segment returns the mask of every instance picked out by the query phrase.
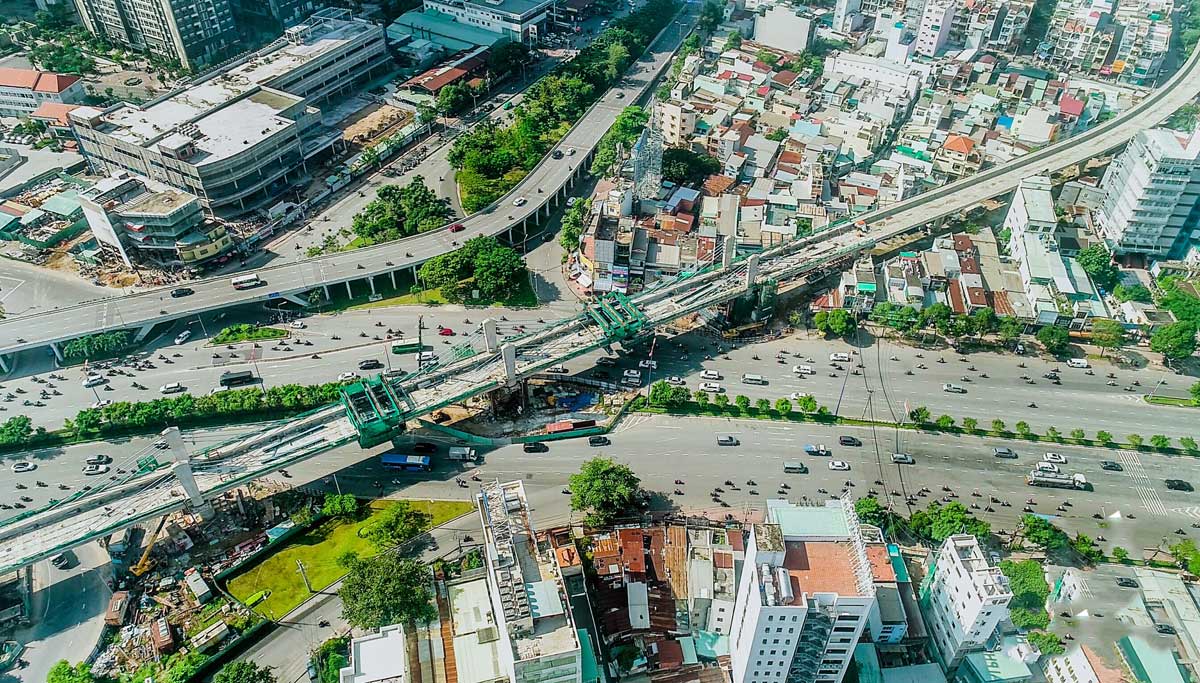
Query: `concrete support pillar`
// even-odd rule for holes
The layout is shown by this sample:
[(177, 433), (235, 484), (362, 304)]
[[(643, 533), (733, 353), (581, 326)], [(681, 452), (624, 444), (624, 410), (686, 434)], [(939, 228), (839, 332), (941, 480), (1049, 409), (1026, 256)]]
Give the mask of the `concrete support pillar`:
[(372, 295), (377, 295), (376, 288), (373, 277), (369, 277), (365, 279), (368, 282)]
[(0, 355), (0, 372), (6, 373), (10, 372), (11, 368), (7, 357), (3, 355)]
[(516, 346), (512, 344), (505, 344), (500, 348), (505, 368), (505, 374), (507, 383), (510, 387), (517, 382), (517, 376), (515, 360), (516, 356)]
[(351, 285), (351, 281), (348, 280), (344, 283), (348, 294), (348, 297), (352, 299), (353, 298), (353, 294)]
[[(146, 338), (155, 327), (155, 323), (151, 322), (150, 323), (146, 323), (141, 326), (136, 333), (134, 338), (135, 342), (140, 342), (146, 339)], [(56, 350), (56, 355), (58, 355), (57, 348)], [(54, 347), (53, 343), (51, 347)], [(59, 359), (61, 360), (61, 355)]]
[[(56, 358), (59, 362), (63, 362), (64, 357), (58, 343), (56, 342), (51, 342), (50, 346)], [(145, 337), (143, 334), (139, 333), (138, 340)]]
[(395, 271), (389, 271), (389, 275), (391, 280), (392, 289), (395, 290), (397, 289), (396, 276)]
[(161, 434), (167, 444), (173, 462), (171, 466), (172, 472), (176, 477), (188, 498), (190, 504), (194, 511), (204, 517), (212, 514), (212, 509), (201, 493), (190, 466), (190, 456), (183, 442), (181, 434), (178, 428), (173, 426), (163, 430)]
[(322, 287), (326, 301), (331, 301), (331, 294), (328, 285), (322, 285)]
[(484, 320), (482, 324), (485, 337), (486, 348), (488, 352), (494, 352), (499, 348), (497, 332), (497, 325), (495, 319), (489, 318)]
[(730, 235), (724, 237), (722, 244), (722, 267), (727, 270), (733, 263), (736, 253), (736, 241), (734, 236)]
[(746, 287), (753, 287), (758, 273), (759, 263), (759, 254), (751, 254), (746, 261), (747, 268), (746, 277)]

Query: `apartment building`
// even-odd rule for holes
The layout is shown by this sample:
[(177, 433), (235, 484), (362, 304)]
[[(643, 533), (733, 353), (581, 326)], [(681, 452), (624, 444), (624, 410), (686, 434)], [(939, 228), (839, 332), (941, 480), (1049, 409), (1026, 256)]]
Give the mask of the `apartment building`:
[(12, 68), (0, 68), (0, 116), (28, 117), (44, 103), (75, 104), (82, 102), (85, 96), (83, 84), (78, 76), (64, 75), (30, 69)]
[(1172, 0), (1131, 0), (1118, 3), (1114, 19), (1121, 27), (1120, 39), (1117, 43), (1112, 69), (1121, 81), (1137, 85), (1154, 86), (1159, 76), (1164, 59), (1170, 47), (1172, 35), (1172, 16), (1175, 8)]
[(920, 55), (933, 58), (944, 48), (952, 32), (954, 16), (957, 8), (956, 3), (949, 0), (928, 0), (925, 4), (916, 32), (915, 47), (915, 52)]
[(1117, 26), (1113, 20), (1114, 3), (1110, 0), (1060, 0), (1055, 7), (1045, 39), (1038, 45), (1035, 55), (1045, 66), (1062, 71), (1095, 75), (1106, 75), (1111, 72), (1108, 56), (1114, 40)]
[(329, 149), (340, 137), (340, 132), (324, 127), (316, 104), (390, 69), (382, 27), (351, 16), (348, 10), (328, 9), (313, 15), (307, 22), (286, 31), (285, 36), (261, 51), (164, 98), (142, 106), (123, 103), (103, 110), (84, 106), (68, 114), (84, 155), (97, 174), (124, 171), (156, 180), (197, 196), (209, 213), (238, 216), (275, 203), (293, 186), (308, 181), (310, 160)]
[(1032, 12), (1033, 4), (1032, 0), (965, 0), (963, 7), (955, 15), (953, 21), (953, 37), (967, 47), (1014, 55), (1020, 47)]
[(498, 481), (483, 483), (476, 502), (484, 531), (487, 579), (498, 638), (496, 646), (500, 658), (501, 670), (511, 683), (580, 683), (582, 676), (581, 646), (560, 572), (552, 549), (540, 543), (529, 516), (529, 507), (522, 482), (518, 480), (502, 484)]
[(760, 683), (767, 680), (785, 683), (836, 683), (841, 680), (875, 605), (875, 586), (863, 536), (851, 500), (830, 500), (821, 505), (795, 505), (782, 500), (768, 500), (766, 523), (751, 525), (730, 635), (731, 672), (734, 683)]
[(194, 267), (216, 259), (232, 250), (234, 243), (225, 226), (219, 222), (205, 217), (199, 200), (196, 196), (156, 182), (122, 173), (102, 180), (80, 194), (79, 201), (93, 235), (102, 247), (113, 251), (130, 268), (134, 259), (164, 267)]
[[(754, 16), (754, 41), (773, 48), (793, 52), (802, 52), (808, 49), (814, 38), (817, 21), (815, 17), (808, 11), (782, 3), (763, 8)], [(839, 1), (838, 8), (843, 4)]]
[(982, 153), (975, 141), (964, 135), (954, 134), (947, 137), (945, 142), (936, 152), (934, 158), (934, 168), (943, 173), (952, 179), (958, 179), (978, 172), (982, 164)]
[(683, 102), (676, 100), (660, 101), (656, 104), (658, 120), (664, 144), (673, 147), (689, 147), (691, 135), (696, 132), (697, 114), (696, 107), (689, 102)]
[(998, 625), (1008, 614), (1008, 604), (1012, 597), (1007, 580), (999, 568), (990, 566), (977, 539), (968, 534), (956, 534), (945, 539), (934, 558), (921, 590), (921, 602), (937, 653), (946, 671), (955, 670), (966, 655), (983, 649)]
[(1185, 135), (1164, 127), (1139, 132), (1123, 152), (1115, 157), (1106, 172), (1101, 185), (1105, 194), (1103, 203), (1096, 215), (1098, 230), (1112, 252), (1118, 255), (1137, 254), (1156, 259), (1168, 259), (1182, 254), (1200, 216), (1197, 210), (1200, 199), (1200, 134)]
[(177, 62), (185, 68), (196, 69), (218, 62), (237, 52), (238, 36), (230, 0), (75, 0), (75, 5), (84, 25), (91, 33), (112, 43), (140, 50)]
[(501, 35), (513, 41), (532, 45), (538, 41), (540, 35), (544, 32), (554, 0), (424, 0), (424, 9), (437, 11), (454, 17), (456, 21)]

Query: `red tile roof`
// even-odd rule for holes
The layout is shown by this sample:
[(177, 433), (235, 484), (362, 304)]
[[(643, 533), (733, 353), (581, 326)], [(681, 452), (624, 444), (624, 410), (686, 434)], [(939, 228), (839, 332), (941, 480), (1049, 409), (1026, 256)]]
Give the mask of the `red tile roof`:
[(731, 553), (725, 552), (715, 552), (713, 555), (713, 563), (715, 568), (722, 569), (733, 569), (733, 557)]
[(658, 643), (658, 647), (659, 669), (674, 669), (683, 665), (683, 650), (681, 645), (678, 641), (670, 640), (666, 640)]
[(0, 68), (0, 86), (29, 89), (39, 92), (59, 93), (80, 80), (78, 76), (71, 76), (39, 71), (30, 69), (6, 68)]
[(739, 530), (729, 530), (727, 533), (730, 546), (732, 547), (734, 551), (745, 551), (743, 532)]
[(950, 300), (950, 305), (953, 311), (958, 314), (963, 314), (968, 313), (964, 302), (959, 279), (949, 279), (947, 289)]
[(63, 127), (69, 126), (67, 114), (71, 111), (80, 107), (80, 105), (65, 104), (47, 101), (40, 104), (36, 110), (30, 114), (31, 118), (48, 121), (56, 125)]
[(1063, 95), (1059, 102), (1060, 112), (1068, 115), (1077, 117), (1081, 115), (1083, 110), (1084, 104), (1082, 100), (1068, 95)]
[(772, 80), (777, 83), (784, 86), (791, 86), (798, 77), (798, 74), (789, 70), (783, 70), (773, 75)]
[(974, 141), (966, 136), (958, 135), (950, 135), (947, 139), (943, 149), (965, 155), (971, 153), (975, 145)]
[(646, 570), (645, 557), (645, 552), (643, 544), (643, 535), (641, 529), (622, 529), (618, 531), (621, 559), (626, 571), (639, 574), (644, 574)]

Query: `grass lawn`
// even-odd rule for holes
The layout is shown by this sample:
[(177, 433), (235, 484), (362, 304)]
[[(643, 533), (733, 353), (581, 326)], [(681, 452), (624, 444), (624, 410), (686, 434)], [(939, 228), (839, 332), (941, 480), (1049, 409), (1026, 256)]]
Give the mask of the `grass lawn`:
[(1196, 407), (1197, 404), (1191, 399), (1167, 396), (1150, 396), (1148, 395), (1144, 397), (1146, 401), (1152, 404), (1185, 407)]
[(248, 324), (239, 324), (224, 328), (211, 339), (211, 344), (227, 344), (246, 341), (258, 341), (278, 339), (288, 336), (288, 331), (272, 327), (258, 327)]
[[(370, 514), (357, 521), (328, 520), (292, 540), (253, 566), (229, 580), (227, 590), (242, 602), (261, 590), (271, 590), (271, 595), (252, 609), (269, 618), (280, 618), (310, 597), (297, 568), (297, 560), (303, 562), (313, 590), (323, 590), (341, 577), (345, 571), (337, 562), (338, 558), (349, 551), (368, 556), (374, 553), (373, 544), (358, 535), (391, 501), (373, 501), (369, 506)], [(436, 527), (471, 510), (473, 505), (465, 501), (415, 501), (411, 505), (432, 515), (432, 526)]]

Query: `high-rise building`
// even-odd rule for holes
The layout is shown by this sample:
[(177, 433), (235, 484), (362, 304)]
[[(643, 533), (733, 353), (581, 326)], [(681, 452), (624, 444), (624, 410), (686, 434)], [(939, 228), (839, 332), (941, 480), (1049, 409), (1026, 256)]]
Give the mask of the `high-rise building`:
[(844, 32), (850, 32), (857, 29), (858, 25), (861, 21), (861, 0), (836, 0), (834, 11), (832, 27), (835, 31)]
[(943, 667), (948, 671), (955, 670), (967, 654), (982, 649), (993, 634), (997, 626), (1008, 614), (1008, 604), (1012, 597), (1007, 579), (999, 568), (990, 566), (976, 537), (958, 533), (945, 539), (937, 553), (921, 588), (921, 604), (925, 611), (924, 617)]
[(562, 579), (552, 548), (541, 548), (529, 515), (529, 509), (522, 482), (518, 480), (502, 484), (498, 482), (484, 482), (477, 500), (485, 536), (484, 541), (488, 586), (497, 623), (498, 650), (502, 669), (512, 683), (580, 683), (582, 676), (581, 646)]
[(822, 505), (796, 505), (780, 500), (768, 501), (766, 522), (751, 526), (732, 624), (730, 644), (733, 683), (837, 683), (841, 679), (875, 604), (875, 586), (863, 536), (850, 500), (831, 500)]
[(928, 0), (925, 4), (917, 29), (915, 44), (915, 52), (920, 55), (928, 57), (935, 57), (944, 48), (951, 34), (956, 8), (955, 2), (948, 0)]
[(1194, 132), (1189, 136), (1163, 127), (1139, 132), (1123, 152), (1113, 159), (1100, 185), (1106, 195), (1096, 217), (1101, 236), (1115, 254), (1141, 254), (1152, 258), (1163, 259), (1182, 256), (1200, 213), (1200, 133)]
[(229, 0), (74, 0), (84, 25), (90, 32), (115, 44), (147, 51), (154, 55), (179, 62), (183, 67), (195, 69), (220, 61), (237, 51), (238, 35)]
[(329, 8), (314, 15), (305, 23), (287, 30), (283, 39), (163, 99), (141, 106), (126, 104), (104, 110), (84, 106), (68, 114), (82, 151), (96, 173), (116, 173), (123, 170), (159, 181), (198, 196), (210, 214), (241, 215), (278, 202), (291, 188), (308, 182), (310, 160), (328, 150), (340, 139), (340, 132), (324, 126), (318, 104), (390, 69), (383, 28), (365, 20), (353, 18), (348, 10)]

